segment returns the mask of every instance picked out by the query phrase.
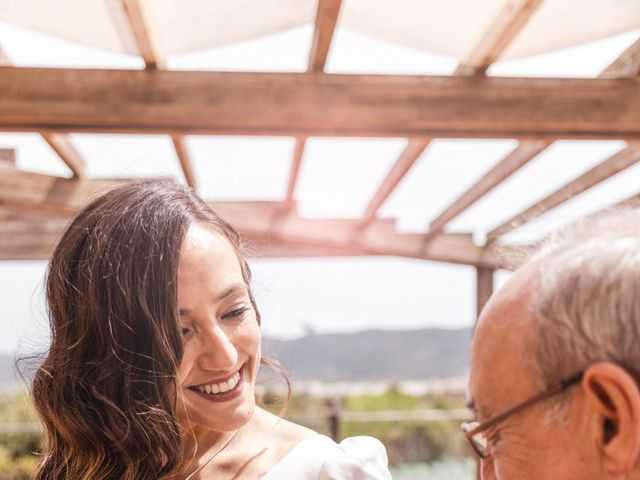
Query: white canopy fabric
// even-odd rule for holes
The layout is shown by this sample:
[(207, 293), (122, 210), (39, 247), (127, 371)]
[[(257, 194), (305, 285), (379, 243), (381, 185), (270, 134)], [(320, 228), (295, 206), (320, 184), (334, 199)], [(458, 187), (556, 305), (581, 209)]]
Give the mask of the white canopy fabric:
[[(241, 42), (313, 22), (317, 5), (315, 0), (142, 0), (141, 4), (148, 18), (158, 53), (163, 56), (185, 53)], [(337, 29), (343, 28), (420, 50), (455, 57), (461, 61), (469, 54), (507, 0), (344, 0)], [(640, 28), (640, 3), (636, 0), (545, 0), (502, 57), (507, 59), (533, 55), (574, 46)], [(106, 50), (134, 54), (138, 52), (121, 0), (0, 0), (0, 20), (5, 22)]]

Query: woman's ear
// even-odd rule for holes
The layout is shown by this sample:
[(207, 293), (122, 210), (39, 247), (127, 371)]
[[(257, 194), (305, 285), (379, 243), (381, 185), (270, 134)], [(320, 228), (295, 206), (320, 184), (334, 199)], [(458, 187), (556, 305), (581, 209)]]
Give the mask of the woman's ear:
[(640, 391), (635, 380), (627, 371), (615, 364), (608, 362), (598, 362), (588, 367), (585, 371), (581, 386), (586, 396), (587, 407), (594, 413), (591, 417), (595, 423), (592, 430), (596, 436), (595, 441), (602, 455), (603, 467), (608, 474), (619, 475), (631, 472), (640, 457)]

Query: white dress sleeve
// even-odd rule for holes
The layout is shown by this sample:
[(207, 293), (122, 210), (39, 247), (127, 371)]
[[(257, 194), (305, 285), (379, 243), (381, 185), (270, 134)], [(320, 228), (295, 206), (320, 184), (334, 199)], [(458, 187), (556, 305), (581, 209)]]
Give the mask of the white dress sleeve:
[(386, 451), (381, 442), (371, 437), (364, 436), (347, 438), (338, 444), (328, 437), (323, 435), (315, 434), (304, 440), (298, 445), (270, 471), (262, 478), (265, 480), (392, 480), (388, 468), (388, 461)]
[(391, 476), (388, 469), (388, 460), (385, 448), (379, 440), (371, 437), (361, 436), (348, 438), (336, 445), (326, 457), (317, 480), (391, 480)]

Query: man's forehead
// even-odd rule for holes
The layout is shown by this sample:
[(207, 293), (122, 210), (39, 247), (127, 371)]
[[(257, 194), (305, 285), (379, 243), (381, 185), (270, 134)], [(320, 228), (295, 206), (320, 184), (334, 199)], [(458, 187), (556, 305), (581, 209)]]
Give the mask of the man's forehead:
[(472, 343), (471, 362), (471, 371), (469, 385), (469, 394), (474, 404), (483, 416), (492, 414), (532, 391), (535, 383), (534, 371), (531, 367), (531, 348), (532, 337), (535, 333), (533, 319), (532, 304), (537, 286), (537, 278), (536, 269), (527, 269), (515, 274), (505, 286), (494, 295), (483, 311), (478, 323)]

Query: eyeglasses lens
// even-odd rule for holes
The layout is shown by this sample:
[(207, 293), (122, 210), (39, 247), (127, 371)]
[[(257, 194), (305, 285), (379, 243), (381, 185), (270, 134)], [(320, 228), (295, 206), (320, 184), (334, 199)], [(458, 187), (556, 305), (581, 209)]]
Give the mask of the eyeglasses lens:
[[(488, 455), (488, 444), (487, 439), (483, 432), (479, 432), (472, 435), (467, 435), (468, 440), (475, 451), (481, 458), (486, 458)], [(467, 433), (473, 431), (478, 427), (479, 423), (474, 421), (472, 422), (467, 422), (463, 423), (462, 428), (463, 432)]]

